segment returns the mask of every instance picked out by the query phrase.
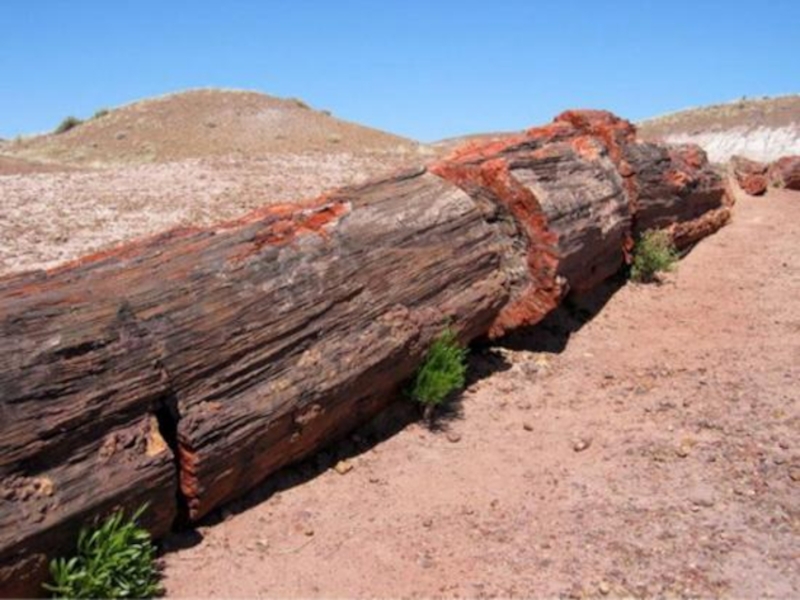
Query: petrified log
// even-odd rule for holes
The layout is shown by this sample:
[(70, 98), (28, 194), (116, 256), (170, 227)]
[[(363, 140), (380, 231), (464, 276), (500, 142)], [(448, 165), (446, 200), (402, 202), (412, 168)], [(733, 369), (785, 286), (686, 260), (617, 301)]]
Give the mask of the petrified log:
[(117, 504), (132, 509), (148, 499), (153, 507), (148, 525), (156, 536), (167, 531), (174, 515), (176, 471), (168, 445), (160, 436), (172, 437), (180, 459), (179, 482), (191, 519), (198, 519), (217, 505), (244, 492), (280, 466), (303, 455), (377, 411), (418, 364), (431, 339), (449, 324), (465, 342), (486, 331), (508, 296), (509, 277), (500, 266), (507, 244), (467, 194), (421, 169), (357, 189), (336, 193), (309, 207), (270, 207), (241, 221), (213, 229), (177, 231), (44, 273), (7, 278), (0, 287), (0, 470), (0, 591), (13, 596), (34, 592), (42, 576), (43, 557), (34, 565), (30, 557), (66, 551), (73, 544), (78, 525)]
[(768, 165), (739, 156), (733, 156), (730, 160), (730, 164), (735, 178), (738, 184), (747, 194), (755, 196), (763, 195), (766, 191), (768, 183), (767, 178), (767, 169)]
[(768, 177), (772, 185), (787, 189), (800, 191), (800, 156), (786, 156), (777, 160), (770, 164), (768, 172)]
[(668, 229), (678, 247), (683, 249), (716, 231), (729, 220), (732, 200), (726, 193), (722, 177), (710, 165), (704, 151), (698, 146), (691, 144), (662, 147), (649, 143), (638, 142), (625, 147), (624, 159), (633, 180), (631, 198), (634, 213), (633, 234), (637, 236), (650, 229)]
[(46, 573), (47, 554), (74, 546), (80, 525), (113, 508), (122, 498), (128, 507), (150, 502), (145, 524), (157, 534), (168, 531), (174, 518), (177, 481), (172, 454), (160, 434), (156, 416), (169, 389), (155, 349), (161, 342), (142, 329), (114, 286), (120, 283), (102, 279), (103, 264), (94, 265), (98, 277), (84, 279), (85, 269), (69, 269), (49, 277), (30, 275), (5, 280), (0, 291), (0, 596), (22, 596), (34, 591)]
[[(391, 397), (395, 387), (412, 374), (432, 338), (449, 323), (465, 342), (486, 331), (508, 296), (509, 277), (501, 270), (503, 239), (466, 193), (421, 170), (326, 197), (318, 218), (317, 234), (297, 235), (292, 224), (276, 239), (276, 224), (243, 235), (238, 230), (217, 242), (208, 259), (195, 260), (192, 280), (174, 291), (176, 303), (159, 301), (164, 315), (181, 331), (179, 346), (168, 348), (163, 361), (172, 378), (181, 416), (178, 428), (182, 490), (188, 500), (191, 518), (199, 518), (221, 503), (242, 493), (278, 467), (301, 457), (376, 412)], [(203, 319), (196, 318), (197, 301), (202, 295)]]
[(510, 303), (504, 307), (489, 333), (494, 338), (512, 329), (540, 321), (569, 290), (587, 290), (619, 270), (633, 244), (633, 237), (653, 228), (670, 230), (676, 244), (682, 248), (717, 230), (730, 219), (729, 203), (721, 177), (711, 168), (704, 152), (695, 145), (665, 147), (637, 141), (633, 125), (605, 111), (566, 111), (548, 126), (530, 129), (523, 134), (488, 143), (460, 148), (430, 168), (433, 172), (461, 187), (473, 197), (485, 199), (507, 215), (527, 239), (527, 279), (519, 283)]
[(181, 229), (80, 260), (52, 271), (17, 275), (0, 282), (0, 596), (36, 593), (46, 558), (68, 551), (79, 525), (118, 506), (132, 510), (150, 500), (147, 525), (158, 537), (179, 512), (193, 521), (257, 484), (275, 470), (314, 451), (383, 408), (418, 365), (432, 338), (450, 325), (464, 342), (483, 335), (495, 336), (543, 318), (569, 289), (588, 289), (621, 268), (637, 228), (668, 227), (683, 244), (712, 231), (727, 219), (722, 183), (695, 149), (669, 150), (636, 142), (632, 125), (606, 112), (567, 112), (550, 125), (504, 139), (462, 149), (436, 164), (324, 196), (309, 205), (266, 207), (238, 221), (206, 229)]

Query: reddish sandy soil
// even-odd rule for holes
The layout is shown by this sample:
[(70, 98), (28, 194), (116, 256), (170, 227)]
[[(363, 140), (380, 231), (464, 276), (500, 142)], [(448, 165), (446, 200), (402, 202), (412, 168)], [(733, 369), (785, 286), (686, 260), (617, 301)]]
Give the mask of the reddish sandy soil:
[(473, 355), (474, 381), (435, 433), (415, 423), (376, 439), (373, 428), (276, 477), (209, 523), (167, 541), (165, 581), (168, 597), (580, 597), (653, 596), (800, 597), (800, 203), (800, 193), (771, 190), (765, 198), (739, 198), (732, 224), (696, 247), (660, 285), (626, 285), (608, 297), (580, 299), (532, 331)]

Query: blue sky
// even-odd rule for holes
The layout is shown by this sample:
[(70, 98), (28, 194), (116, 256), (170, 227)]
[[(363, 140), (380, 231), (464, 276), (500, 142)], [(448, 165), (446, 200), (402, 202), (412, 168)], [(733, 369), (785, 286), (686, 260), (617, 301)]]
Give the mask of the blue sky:
[(572, 107), (607, 108), (634, 120), (687, 107), (750, 97), (800, 92), (800, 0), (748, 1), (545, 1), (287, 0), (283, 1), (3, 0), (0, 10), (0, 137), (51, 130), (65, 115), (89, 116), (99, 107), (112, 107), (146, 97), (194, 87), (221, 87), (251, 89), (280, 96), (303, 98), (315, 108), (331, 110), (336, 116), (426, 141), (473, 132), (518, 129), (550, 120), (557, 112)]

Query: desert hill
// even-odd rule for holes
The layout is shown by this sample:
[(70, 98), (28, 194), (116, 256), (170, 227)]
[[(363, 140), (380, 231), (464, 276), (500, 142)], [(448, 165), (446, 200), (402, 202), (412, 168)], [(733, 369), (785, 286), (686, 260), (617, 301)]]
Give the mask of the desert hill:
[(136, 102), (88, 120), (67, 131), (8, 141), (0, 147), (0, 238), (7, 242), (0, 246), (0, 273), (53, 266), (68, 258), (103, 248), (129, 238), (149, 235), (177, 225), (204, 225), (235, 218), (266, 204), (301, 201), (337, 187), (357, 184), (370, 178), (430, 159), (431, 150), (410, 140), (330, 116), (327, 112), (312, 110), (299, 100), (276, 98), (254, 92), (194, 90)]
[(3, 153), (30, 160), (85, 165), (159, 163), (194, 158), (228, 156), (253, 157), (279, 153), (294, 153), (311, 151), (373, 153), (414, 153), (419, 145), (411, 140), (336, 118), (326, 111), (313, 110), (300, 100), (277, 98), (255, 92), (202, 89), (177, 93), (132, 103), (87, 120), (66, 132), (41, 135), (4, 144)]
[(734, 155), (742, 155), (755, 160), (771, 161), (785, 155), (800, 154), (800, 95), (790, 95), (781, 97), (743, 100), (734, 102), (690, 109), (643, 121), (638, 124), (640, 135), (646, 139), (659, 140), (671, 143), (697, 143), (707, 151), (711, 160), (717, 162), (724, 162)]

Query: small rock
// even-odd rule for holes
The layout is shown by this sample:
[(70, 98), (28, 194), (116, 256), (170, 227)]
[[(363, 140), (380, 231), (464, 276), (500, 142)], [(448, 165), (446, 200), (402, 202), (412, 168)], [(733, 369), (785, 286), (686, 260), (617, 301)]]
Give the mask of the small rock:
[(610, 593), (611, 589), (610, 585), (607, 581), (602, 581), (598, 586), (598, 588), (599, 592), (603, 595), (607, 595)]
[(522, 426), (524, 430), (529, 432), (533, 431), (534, 428), (532, 424), (528, 422), (524, 422)]
[(793, 466), (789, 468), (789, 476), (792, 481), (796, 482), (800, 482), (800, 467), (796, 466)]
[(689, 446), (682, 444), (675, 450), (676, 455), (682, 458), (685, 458), (689, 456), (690, 450)]
[(423, 527), (427, 528), (431, 528), (433, 524), (433, 520), (429, 518), (426, 518), (422, 523)]
[(784, 440), (781, 440), (778, 444), (780, 448), (784, 450), (788, 450), (790, 447), (789, 443)]
[(702, 485), (698, 485), (690, 494), (689, 499), (692, 504), (697, 507), (709, 508), (715, 506), (715, 499), (713, 487)]
[(434, 562), (430, 554), (426, 552), (418, 559), (418, 562), (421, 567), (426, 569), (430, 568), (434, 566)]
[(461, 440), (461, 436), (459, 433), (455, 432), (448, 432), (446, 436), (447, 440), (452, 443), (456, 443), (460, 441)]
[(517, 391), (519, 387), (515, 382), (508, 380), (502, 380), (497, 383), (497, 390), (504, 394), (510, 394)]
[(786, 461), (785, 457), (781, 456), (774, 456), (773, 459), (773, 463), (776, 465), (780, 465), (785, 463)]
[(351, 471), (354, 467), (350, 461), (346, 460), (341, 460), (334, 466), (334, 470), (341, 475), (343, 475)]
[(590, 447), (592, 442), (592, 438), (576, 438), (572, 443), (573, 450), (576, 452), (580, 452), (584, 451)]
[(516, 404), (516, 405), (518, 409), (523, 410), (529, 410), (533, 407), (532, 406), (531, 402), (527, 401), (521, 401)]
[(308, 537), (310, 537), (314, 536), (315, 532), (312, 528), (306, 528), (304, 531), (304, 535)]

